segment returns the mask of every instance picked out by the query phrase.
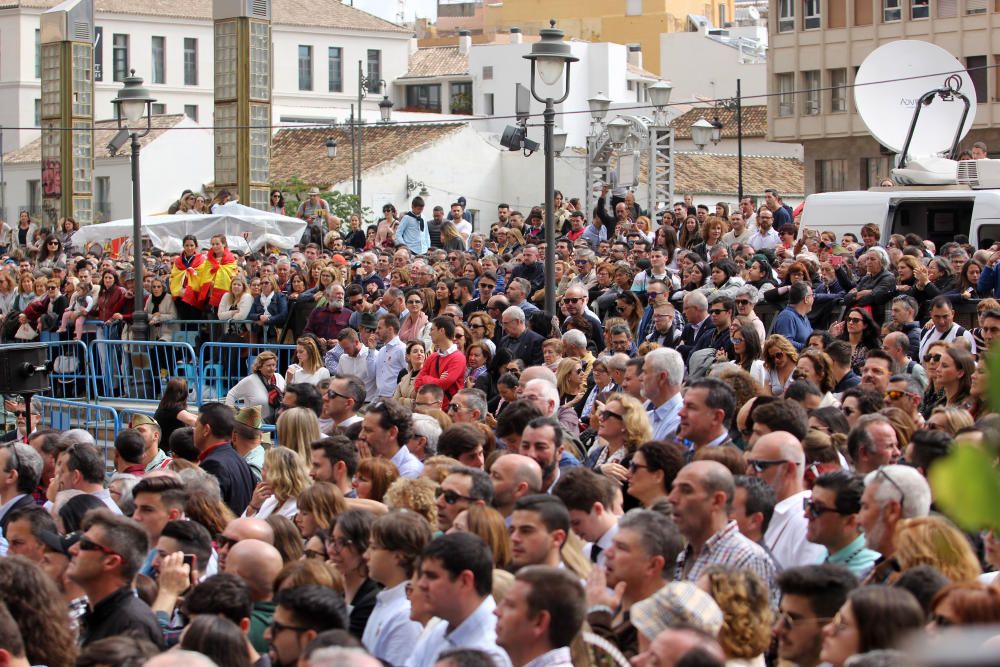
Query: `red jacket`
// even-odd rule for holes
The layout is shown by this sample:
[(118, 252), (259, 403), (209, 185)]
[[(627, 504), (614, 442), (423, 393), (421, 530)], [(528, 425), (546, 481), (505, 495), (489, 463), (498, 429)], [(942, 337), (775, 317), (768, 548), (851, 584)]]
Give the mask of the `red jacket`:
[(419, 390), (424, 384), (432, 384), (441, 387), (444, 392), (444, 398), (442, 402), (442, 410), (447, 412), (448, 404), (453, 396), (464, 387), (466, 366), (466, 358), (461, 351), (457, 350), (447, 356), (443, 356), (437, 351), (428, 356), (414, 383), (414, 391)]

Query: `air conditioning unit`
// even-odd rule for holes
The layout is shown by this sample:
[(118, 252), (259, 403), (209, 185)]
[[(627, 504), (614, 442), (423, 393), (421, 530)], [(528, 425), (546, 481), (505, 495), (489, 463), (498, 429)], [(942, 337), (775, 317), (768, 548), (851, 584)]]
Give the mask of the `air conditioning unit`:
[(1000, 189), (1000, 160), (994, 159), (980, 159), (978, 160), (965, 160), (958, 162), (957, 175), (957, 182), (975, 189)]

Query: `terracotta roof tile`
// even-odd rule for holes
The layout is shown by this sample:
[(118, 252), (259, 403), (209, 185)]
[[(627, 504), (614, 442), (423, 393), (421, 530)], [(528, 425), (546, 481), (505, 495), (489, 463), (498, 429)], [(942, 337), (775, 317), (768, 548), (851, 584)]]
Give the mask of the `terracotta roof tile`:
[[(94, 128), (95, 159), (102, 159), (111, 157), (107, 147), (118, 131), (117, 121), (111, 120), (95, 121)], [(166, 131), (176, 126), (186, 118), (184, 114), (154, 115), (151, 122), (151, 132), (140, 139), (140, 146), (145, 147), (160, 137)], [(7, 164), (29, 164), (41, 162), (41, 137), (27, 144), (4, 155), (4, 159)], [(116, 157), (128, 157), (132, 153), (128, 142), (117, 154)]]
[[(765, 137), (767, 128), (767, 105), (742, 106), (743, 137)], [(675, 130), (675, 139), (690, 139), (690, 126), (702, 117), (710, 121), (716, 116), (716, 110), (711, 107), (695, 107), (676, 118), (672, 123)], [(720, 107), (717, 111), (718, 118), (723, 124), (722, 137), (736, 139), (737, 134), (736, 109), (728, 110)]]
[(458, 46), (445, 46), (443, 47), (435, 47), (421, 48), (409, 56), (408, 72), (400, 79), (409, 79), (461, 75), (469, 75), (468, 54), (460, 54)]
[[(400, 33), (410, 33), (410, 30), (348, 5), (338, 0), (275, 0), (272, 4), (272, 20), (275, 24)], [(96, 12), (142, 16), (157, 16), (187, 19), (212, 20), (212, 0), (96, 0)], [(22, 7), (48, 9), (58, 4), (59, 0), (0, 0), (0, 8)]]
[[(271, 178), (274, 182), (286, 181), (296, 176), (310, 185), (325, 187), (351, 179), (351, 134), (349, 128), (291, 129), (279, 130), (272, 139)], [(396, 160), (417, 148), (437, 141), (464, 128), (466, 123), (448, 123), (450, 124), (366, 125), (361, 128), (363, 142), (362, 159), (363, 171)], [(334, 160), (327, 157), (325, 142), (332, 137), (337, 141), (338, 155)]]
[[(676, 153), (677, 173), (674, 192), (736, 194), (738, 190), (738, 160), (736, 155), (727, 155), (700, 153)], [(750, 193), (762, 193), (765, 188), (774, 188), (787, 195), (803, 195), (805, 191), (804, 166), (802, 161), (795, 158), (768, 156), (743, 156), (743, 190)]]

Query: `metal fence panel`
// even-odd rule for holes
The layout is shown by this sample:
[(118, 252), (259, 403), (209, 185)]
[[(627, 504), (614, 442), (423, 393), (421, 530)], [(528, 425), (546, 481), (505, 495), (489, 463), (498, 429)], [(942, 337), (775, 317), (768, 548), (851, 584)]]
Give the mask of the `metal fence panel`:
[(50, 394), (53, 398), (91, 400), (92, 383), (90, 374), (93, 364), (87, 347), (83, 342), (74, 340), (65, 341), (55, 340), (47, 340), (43, 337), (39, 342), (47, 346), (47, 357), (51, 370), (49, 374)]
[(196, 354), (191, 345), (184, 343), (153, 341), (111, 340), (95, 340), (90, 343), (91, 358), (94, 364), (92, 375), (94, 396), (101, 400), (129, 400), (158, 403), (168, 380), (172, 377), (185, 377), (190, 384), (199, 385), (200, 377)]
[(198, 356), (198, 367), (201, 381), (198, 383), (196, 399), (198, 404), (209, 401), (224, 401), (226, 394), (241, 380), (250, 374), (256, 357), (263, 351), (270, 351), (278, 355), (278, 369), (285, 368), (294, 360), (296, 345), (220, 343), (206, 343), (201, 346)]
[(114, 408), (84, 402), (41, 396), (33, 396), (31, 403), (33, 409), (38, 408), (41, 415), (41, 426), (64, 431), (72, 429), (82, 429), (88, 431), (94, 438), (105, 459), (105, 469), (109, 471), (113, 468), (113, 458), (112, 454), (115, 436), (122, 429), (119, 415)]

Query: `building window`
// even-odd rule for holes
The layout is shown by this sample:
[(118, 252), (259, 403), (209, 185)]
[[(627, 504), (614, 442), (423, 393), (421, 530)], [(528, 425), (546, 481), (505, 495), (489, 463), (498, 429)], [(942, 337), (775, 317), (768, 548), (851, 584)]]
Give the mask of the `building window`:
[(128, 76), (129, 60), (129, 35), (123, 34), (113, 34), (113, 80), (117, 82), (122, 82)]
[(881, 180), (885, 178), (891, 178), (891, 171), (893, 167), (893, 157), (880, 157), (878, 158), (863, 158), (861, 161), (861, 189), (867, 189), (878, 186)]
[(482, 70), (482, 80), (493, 80), (493, 66), (484, 66)]
[(381, 93), (381, 51), (376, 49), (368, 49), (367, 54), (367, 70), (368, 92), (377, 94)]
[(988, 75), (987, 60), (986, 56), (970, 56), (966, 58), (966, 66), (970, 77), (973, 83), (975, 92), (977, 96), (977, 104), (985, 104), (988, 100)]
[(778, 0), (779, 17), (778, 20), (778, 32), (789, 32), (793, 31), (795, 26), (794, 11), (795, 0)]
[(151, 114), (155, 116), (158, 115), (166, 115), (166, 108), (165, 103), (152, 103), (151, 106)]
[(94, 205), (95, 222), (101, 222), (110, 220), (110, 177), (106, 176), (99, 176), (95, 178)]
[(299, 45), (298, 50), (298, 90), (309, 91), (313, 89), (312, 58), (312, 46), (306, 45)]
[(794, 101), (794, 74), (790, 73), (776, 74), (776, 87), (778, 91), (778, 103), (779, 107), (778, 114), (779, 117), (785, 117), (794, 115), (794, 110), (795, 106)]
[(820, 0), (804, 0), (803, 5), (803, 28), (807, 30), (810, 29), (817, 29), (821, 27)]
[(28, 203), (27, 210), (33, 215), (40, 214), (42, 209), (42, 193), (40, 185), (40, 180), (34, 179), (26, 181), (27, 189), (27, 195)]
[(165, 37), (159, 36), (152, 36), (152, 62), (151, 83), (156, 84), (165, 84)]
[(841, 159), (833, 159), (829, 160), (816, 160), (815, 165), (815, 192), (819, 192), (842, 191), (846, 189), (846, 182), (847, 160)]
[(343, 92), (343, 72), (342, 47), (328, 47), (328, 92)]
[(847, 112), (847, 70), (844, 68), (835, 69), (829, 70), (829, 75), (831, 90), (831, 104), (830, 108), (831, 112)]
[(803, 89), (803, 115), (818, 115), (821, 109), (820, 100), (820, 73), (817, 69), (810, 71), (805, 71), (802, 73)]
[(453, 114), (460, 114), (471, 115), (473, 111), (472, 108), (472, 82), (454, 82), (450, 84), (450, 112)]
[(34, 98), (34, 105), (33, 109), (34, 113), (33, 117), (34, 127), (41, 127), (41, 113), (42, 107), (41, 98)]
[(484, 113), (488, 116), (494, 115), (494, 93), (485, 93), (484, 96)]
[(187, 117), (196, 122), (198, 121), (198, 105), (184, 105), (184, 113)]
[(36, 29), (34, 34), (35, 38), (34, 61), (34, 70), (36, 79), (41, 79), (41, 42), (40, 29)]
[(626, 16), (642, 16), (642, 0), (627, 0), (626, 5)]
[(195, 38), (184, 38), (184, 84), (192, 86), (198, 85), (198, 40)]
[(969, 15), (982, 14), (987, 12), (987, 0), (966, 0), (966, 14)]
[(929, 0), (912, 0), (911, 9), (911, 19), (921, 19), (929, 17)]
[(958, 16), (958, 0), (938, 0), (936, 12), (939, 18), (954, 18)]
[(901, 20), (901, 0), (883, 0), (883, 22), (893, 22)]
[(721, 27), (725, 27), (727, 22), (726, 9), (726, 4), (722, 3), (718, 3), (718, 16), (719, 20), (718, 25)]
[(440, 84), (429, 84), (427, 85), (412, 85), (406, 87), (406, 105), (407, 109), (421, 111), (441, 112), (441, 88)]

